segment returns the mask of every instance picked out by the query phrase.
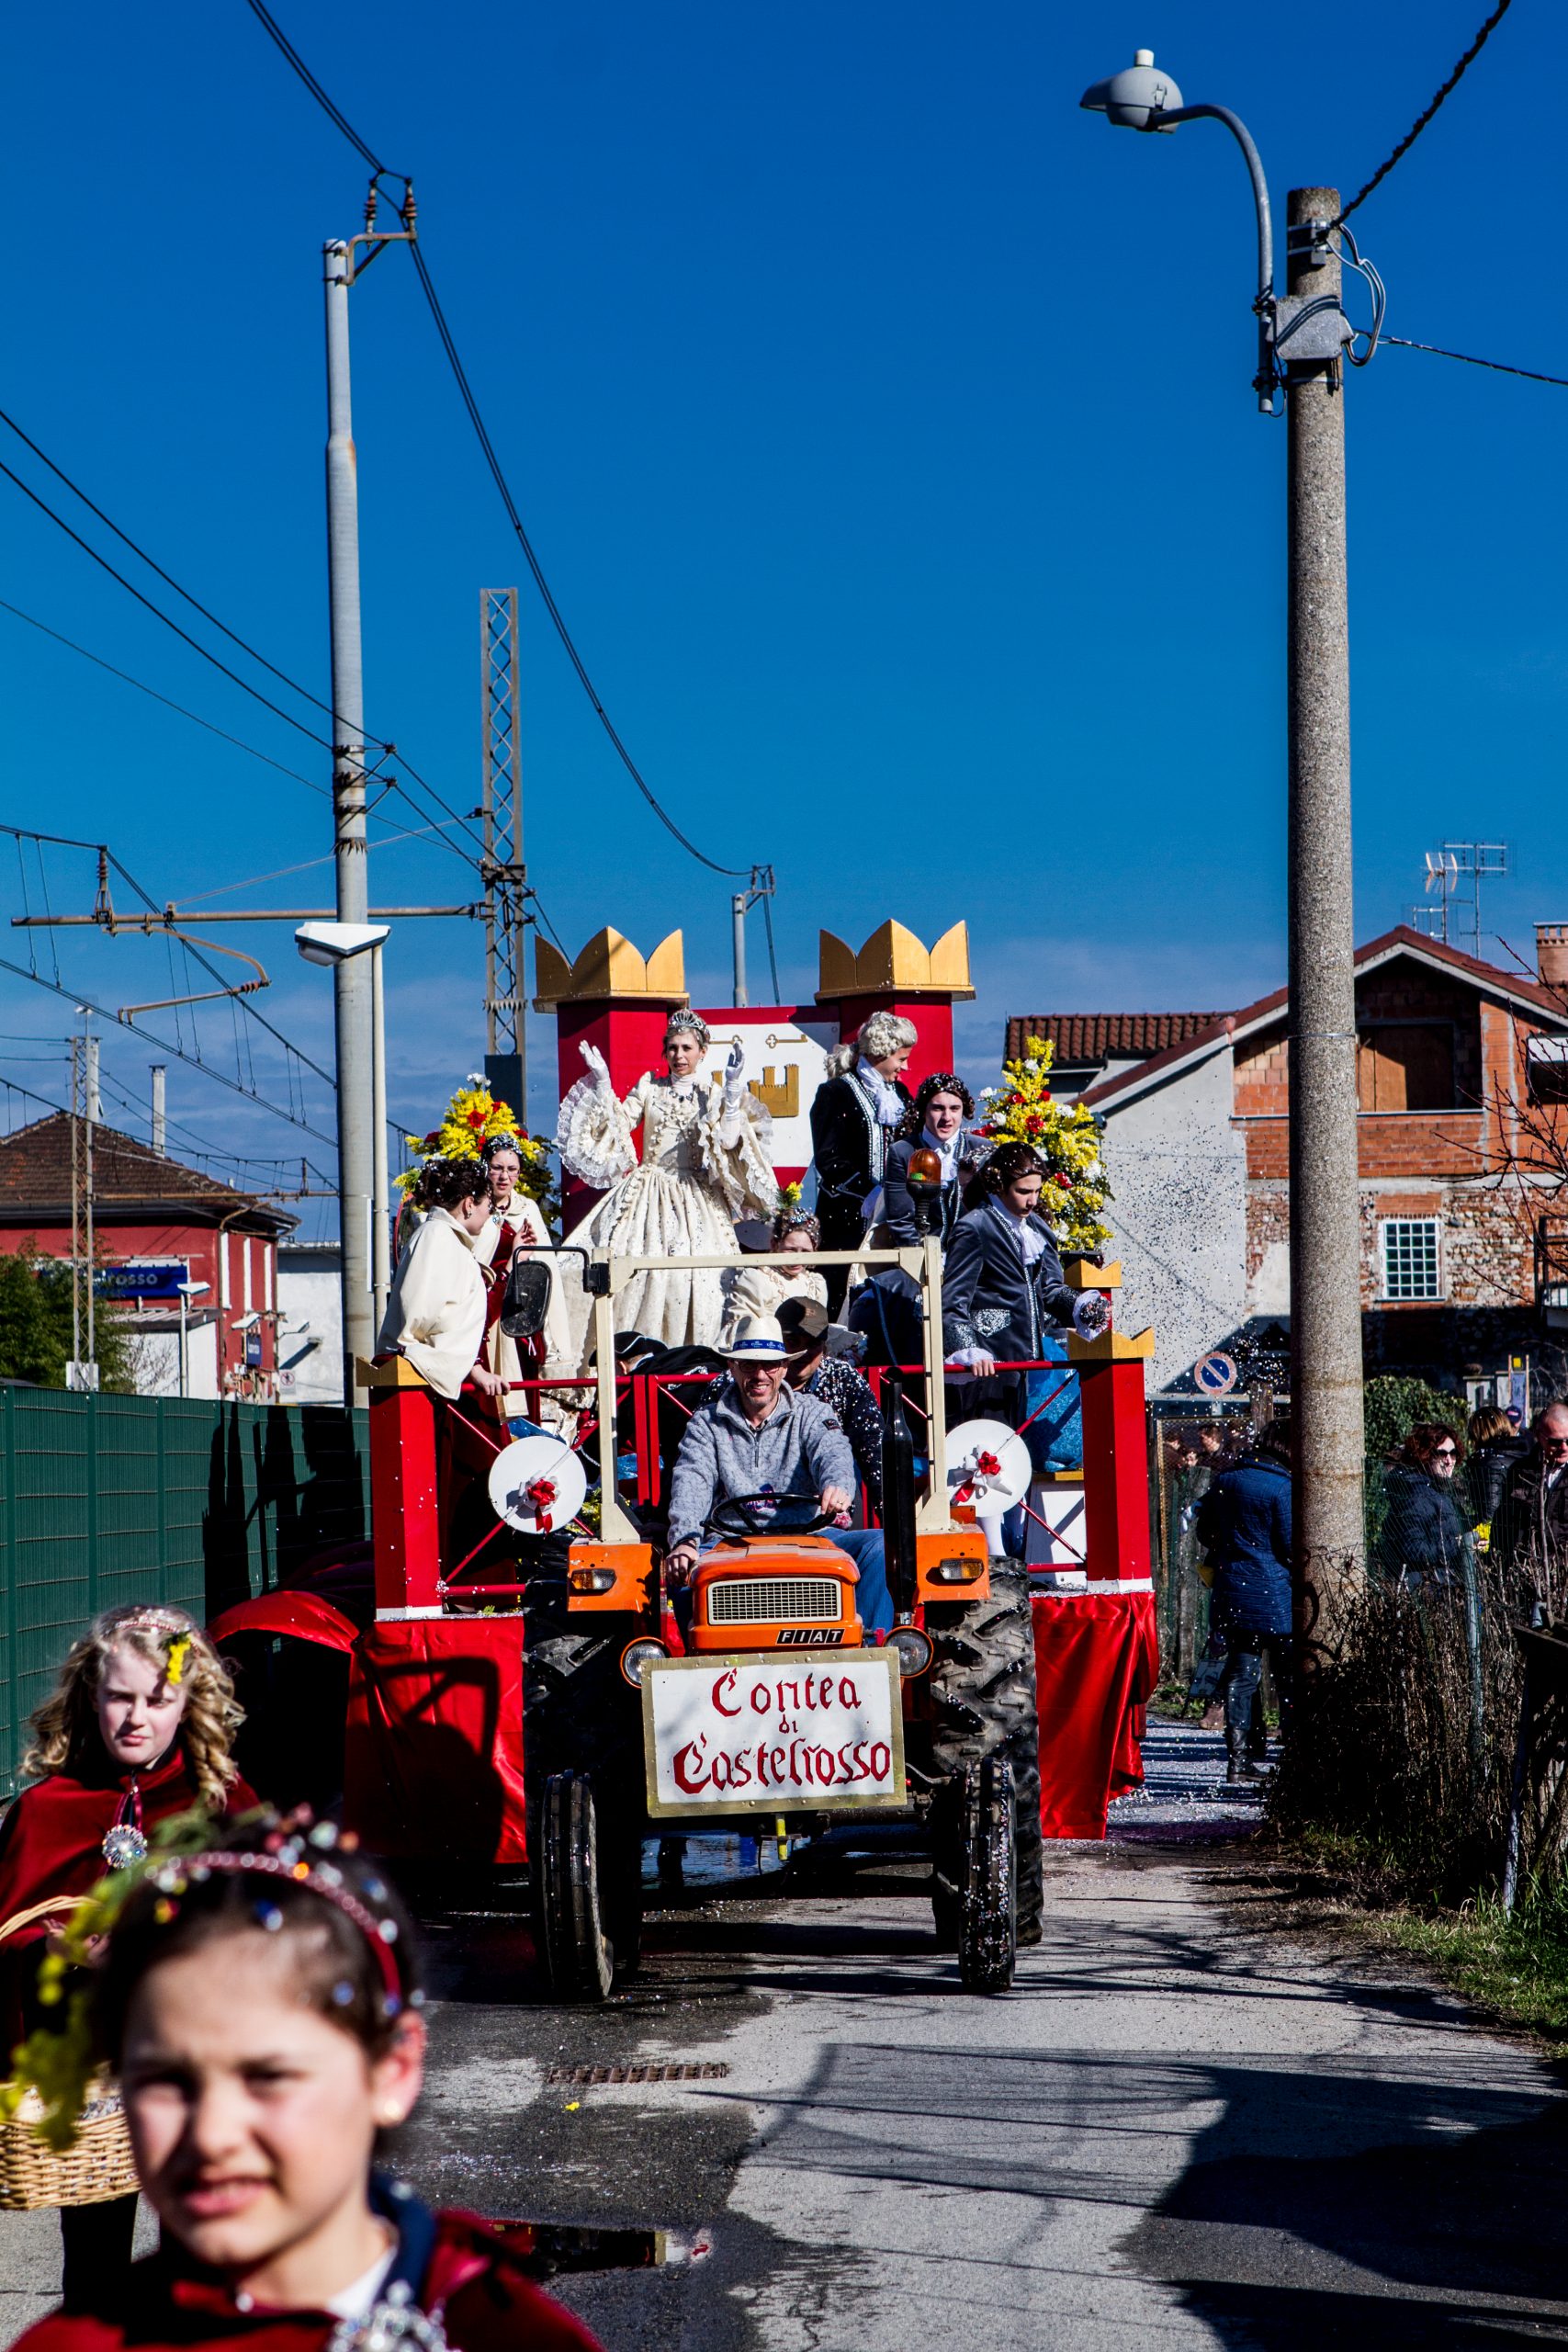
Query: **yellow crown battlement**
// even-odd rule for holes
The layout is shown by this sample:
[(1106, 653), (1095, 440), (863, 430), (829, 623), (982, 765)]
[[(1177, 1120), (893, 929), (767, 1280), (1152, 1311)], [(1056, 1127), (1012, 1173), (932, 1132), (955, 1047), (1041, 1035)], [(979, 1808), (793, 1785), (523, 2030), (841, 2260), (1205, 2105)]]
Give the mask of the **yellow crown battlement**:
[(817, 1001), (878, 994), (899, 997), (936, 994), (953, 999), (972, 999), (976, 992), (970, 983), (967, 925), (963, 920), (950, 928), (929, 951), (910, 930), (890, 919), (872, 933), (857, 954), (827, 930), (819, 933), (819, 982)]
[(686, 1002), (683, 972), (683, 937), (680, 929), (669, 933), (645, 959), (634, 944), (608, 925), (592, 937), (571, 963), (544, 938), (536, 936), (536, 1011), (547, 1012), (562, 1002), (579, 1001), (633, 1002), (650, 1001), (665, 1004)]

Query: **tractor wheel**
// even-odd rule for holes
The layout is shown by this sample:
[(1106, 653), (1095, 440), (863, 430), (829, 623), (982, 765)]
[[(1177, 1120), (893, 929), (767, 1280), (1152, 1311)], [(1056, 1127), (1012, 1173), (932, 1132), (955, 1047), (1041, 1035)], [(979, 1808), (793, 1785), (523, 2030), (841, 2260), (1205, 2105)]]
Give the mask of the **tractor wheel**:
[(546, 1572), (531, 1577), (525, 1595), (524, 1730), (531, 1888), (539, 1959), (551, 1989), (567, 1998), (604, 1997), (589, 1980), (597, 1976), (596, 1962), (580, 1984), (581, 1967), (558, 1976), (553, 1957), (558, 1942), (549, 1915), (560, 1906), (560, 1855), (581, 1846), (562, 1848), (560, 1827), (551, 1815), (558, 1781), (577, 1784), (591, 1805), (598, 1931), (607, 1939), (615, 1975), (627, 1974), (639, 1964), (642, 1925), (641, 1854), (646, 1825), (640, 1700), (618, 1671), (620, 1651), (640, 1627), (635, 1618), (571, 1619), (565, 1611), (564, 1578)]
[(587, 1778), (569, 1770), (550, 1776), (536, 1812), (537, 1839), (529, 1839), (538, 1955), (550, 1990), (558, 1999), (596, 2002), (608, 1997), (615, 1972), (615, 1956), (605, 1927), (596, 1812), (592, 1786)]
[(932, 1704), (931, 1762), (937, 1787), (932, 1806), (933, 1909), (939, 1941), (951, 1950), (960, 1942), (966, 1867), (959, 1786), (965, 1769), (999, 1752), (1010, 1763), (1015, 1808), (1017, 1936), (1020, 1944), (1039, 1942), (1043, 1928), (1043, 1882), (1040, 1814), (1039, 1746), (1033, 1638), (1027, 1571), (1018, 1561), (992, 1556), (988, 1600), (928, 1606), (925, 1622), (938, 1651), (931, 1678)]
[(966, 1991), (986, 1994), (1004, 1993), (1011, 1984), (1016, 1960), (1017, 1882), (1014, 1824), (1015, 1793), (1009, 1758), (999, 1750), (980, 1763), (968, 1765), (962, 1775), (961, 1797), (965, 1879), (959, 1941), (960, 1973)]

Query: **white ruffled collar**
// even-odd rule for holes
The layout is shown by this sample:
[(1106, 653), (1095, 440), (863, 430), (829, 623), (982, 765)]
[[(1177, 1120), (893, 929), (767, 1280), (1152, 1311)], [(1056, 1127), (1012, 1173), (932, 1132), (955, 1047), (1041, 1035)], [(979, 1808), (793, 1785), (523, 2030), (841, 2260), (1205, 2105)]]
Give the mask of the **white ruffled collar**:
[(897, 1089), (863, 1056), (857, 1061), (855, 1076), (870, 1094), (875, 1106), (879, 1124), (885, 1127), (896, 1126), (901, 1123), (908, 1106)]

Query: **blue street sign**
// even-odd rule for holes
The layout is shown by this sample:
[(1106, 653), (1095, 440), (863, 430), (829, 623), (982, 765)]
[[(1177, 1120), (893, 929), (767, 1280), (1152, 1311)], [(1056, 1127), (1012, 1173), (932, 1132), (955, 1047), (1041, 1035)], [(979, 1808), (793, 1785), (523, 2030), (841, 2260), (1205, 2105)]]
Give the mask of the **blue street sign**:
[(1238, 1375), (1235, 1362), (1224, 1352), (1213, 1351), (1199, 1360), (1193, 1369), (1194, 1381), (1199, 1389), (1209, 1396), (1221, 1396), (1231, 1390), (1235, 1385)]
[(110, 1300), (178, 1303), (178, 1285), (189, 1278), (189, 1267), (186, 1259), (122, 1262), (100, 1269), (94, 1278), (96, 1294)]

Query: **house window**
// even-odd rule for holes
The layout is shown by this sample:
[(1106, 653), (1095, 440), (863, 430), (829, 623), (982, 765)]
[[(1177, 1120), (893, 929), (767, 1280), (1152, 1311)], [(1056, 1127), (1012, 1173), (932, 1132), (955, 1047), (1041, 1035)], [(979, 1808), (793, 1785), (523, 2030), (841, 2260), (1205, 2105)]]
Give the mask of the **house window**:
[(1456, 1107), (1454, 1032), (1450, 1022), (1373, 1023), (1362, 1028), (1358, 1039), (1358, 1078), (1359, 1106), (1363, 1112), (1404, 1112), (1447, 1110)]
[(1441, 1298), (1438, 1219), (1391, 1218), (1381, 1223), (1380, 1233), (1382, 1280), (1382, 1295), (1387, 1301), (1428, 1301)]

